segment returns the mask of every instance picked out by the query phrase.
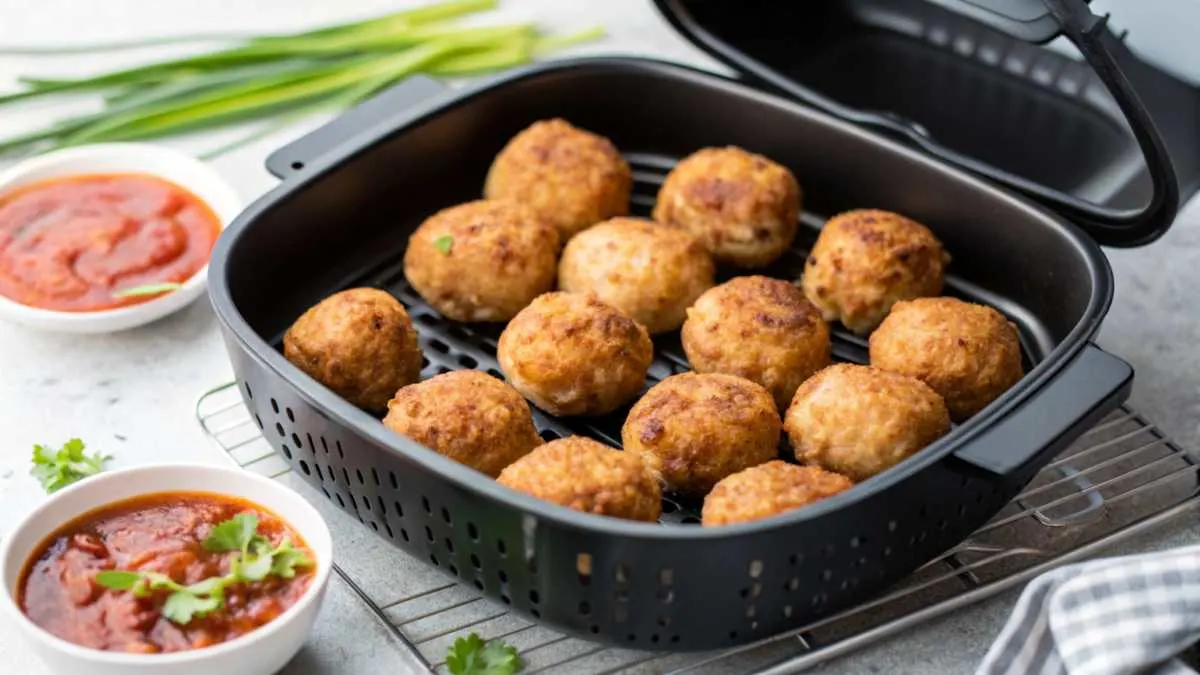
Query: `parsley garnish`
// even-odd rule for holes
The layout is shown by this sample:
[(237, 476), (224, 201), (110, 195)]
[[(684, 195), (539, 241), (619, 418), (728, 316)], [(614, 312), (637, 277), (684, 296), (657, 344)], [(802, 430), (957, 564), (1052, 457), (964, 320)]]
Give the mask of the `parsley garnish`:
[(113, 457), (96, 453), (89, 457), (84, 454), (85, 445), (79, 438), (73, 438), (56, 451), (51, 451), (48, 447), (34, 444), (32, 458), (33, 466), (29, 474), (37, 478), (47, 493), (53, 493), (73, 483), (103, 471), (104, 463)]
[(123, 298), (153, 295), (157, 295), (181, 289), (183, 284), (175, 282), (163, 282), (130, 287), (113, 293), (113, 298)]
[(435, 248), (444, 255), (450, 255), (454, 241), (453, 237), (450, 235), (443, 235), (435, 239), (433, 243)]
[(219, 577), (213, 577), (188, 585), (182, 585), (160, 573), (128, 571), (104, 571), (97, 574), (95, 582), (109, 589), (132, 591), (136, 597), (146, 597), (156, 590), (171, 590), (161, 610), (164, 617), (178, 625), (185, 625), (195, 618), (200, 618), (223, 607), (225, 588), (236, 583), (260, 581), (273, 574), (286, 579), (294, 577), (297, 570), (311, 567), (313, 563), (304, 552), (294, 547), (289, 539), (285, 538), (273, 549), (266, 538), (257, 533), (259, 521), (256, 515), (244, 512), (215, 526), (203, 543), (204, 549), (214, 552), (238, 552), (231, 562), (229, 574)]
[(452, 675), (511, 675), (521, 670), (524, 665), (519, 656), (516, 648), (499, 641), (486, 642), (474, 632), (467, 636), (456, 639), (450, 649), (446, 659), (446, 665)]

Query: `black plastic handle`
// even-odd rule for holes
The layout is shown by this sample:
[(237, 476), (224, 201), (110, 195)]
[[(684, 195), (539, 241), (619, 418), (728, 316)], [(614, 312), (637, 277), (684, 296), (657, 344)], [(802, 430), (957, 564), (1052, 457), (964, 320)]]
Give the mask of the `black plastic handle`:
[(338, 116), (326, 124), (272, 153), (266, 160), (266, 169), (282, 180), (302, 170), (313, 161), (354, 136), (385, 122), (399, 127), (405, 118), (415, 114), (414, 108), (420, 103), (447, 93), (449, 89), (442, 83), (432, 78), (423, 76), (412, 76), (385, 90)]
[(1133, 369), (1129, 364), (1090, 344), (1036, 395), (974, 439), (954, 456), (982, 470), (1001, 476), (1009, 476), (1030, 468), (1030, 463), (1039, 468), (1048, 460), (1059, 453), (1128, 397), (1133, 382)]

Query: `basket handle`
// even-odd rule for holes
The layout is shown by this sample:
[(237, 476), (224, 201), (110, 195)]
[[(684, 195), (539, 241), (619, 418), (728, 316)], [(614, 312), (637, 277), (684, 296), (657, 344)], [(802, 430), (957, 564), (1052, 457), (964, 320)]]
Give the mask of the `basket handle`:
[(1126, 399), (1132, 388), (1133, 370), (1129, 364), (1089, 343), (1075, 359), (1070, 363), (1039, 392), (1010, 414), (988, 428), (955, 454), (957, 458), (989, 473), (1004, 477), (1027, 473), (1040, 468)]
[(303, 170), (306, 166), (337, 147), (369, 129), (386, 124), (393, 128), (400, 126), (405, 119), (417, 113), (418, 104), (446, 93), (450, 90), (439, 81), (425, 76), (412, 76), (393, 86), (386, 89), (343, 113), (324, 125), (272, 153), (265, 162), (267, 170), (277, 178), (285, 179)]

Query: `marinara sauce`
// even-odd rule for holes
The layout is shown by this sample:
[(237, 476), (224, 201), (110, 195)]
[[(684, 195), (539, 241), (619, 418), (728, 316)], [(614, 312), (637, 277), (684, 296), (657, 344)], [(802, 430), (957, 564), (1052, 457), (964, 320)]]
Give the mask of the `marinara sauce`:
[(206, 265), (220, 230), (220, 221), (207, 204), (184, 188), (152, 176), (137, 174), (108, 174), (65, 177), (34, 183), (0, 195), (0, 295), (29, 306), (60, 311), (95, 311), (146, 301), (153, 296), (115, 297), (117, 291), (147, 284), (185, 281)]
[(144, 496), (111, 504), (60, 527), (32, 556), (21, 577), (18, 601), (22, 610), (36, 625), (69, 642), (101, 650), (141, 653), (173, 652), (201, 648), (230, 640), (267, 624), (303, 597), (314, 575), (315, 566), (299, 569), (291, 580), (272, 575), (258, 582), (235, 584), (226, 589), (224, 607), (180, 627), (162, 616), (160, 611), (169, 591), (157, 591), (142, 599), (130, 592), (107, 589), (95, 582), (96, 573), (108, 569), (162, 573), (183, 585), (228, 573), (233, 552), (209, 552), (201, 544), (215, 525), (244, 512), (254, 512), (259, 518), (258, 532), (276, 546), (286, 536), (312, 560), (316, 560), (304, 541), (282, 519), (252, 503), (209, 493), (169, 493)]

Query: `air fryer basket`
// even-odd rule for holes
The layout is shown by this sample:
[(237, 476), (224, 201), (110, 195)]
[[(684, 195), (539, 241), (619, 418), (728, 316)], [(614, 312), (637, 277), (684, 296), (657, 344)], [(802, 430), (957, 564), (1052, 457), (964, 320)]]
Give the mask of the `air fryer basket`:
[[(1059, 218), (935, 161), (814, 111), (710, 74), (642, 59), (602, 59), (538, 66), (452, 96), (423, 78), (411, 80), (273, 156), (268, 165), (287, 180), (243, 214), (222, 237), (212, 259), (211, 292), (245, 403), (274, 447), (307, 481), (382, 537), (521, 612), (570, 632), (646, 649), (702, 650), (754, 641), (824, 616), (874, 593), (966, 537), (1005, 504), (1044, 462), (1127, 395), (1132, 371), (1090, 343), (1112, 295), (1110, 270), (1095, 244)], [(930, 225), (955, 256), (948, 292), (999, 307), (1019, 325), (1032, 371), (999, 401), (913, 458), (841, 495), (771, 520), (715, 529), (693, 525), (695, 505), (667, 500), (662, 526), (580, 514), (521, 495), (391, 432), (287, 363), (278, 350), (279, 336), (303, 310), (335, 290), (357, 285), (385, 287), (409, 306), (428, 361), (422, 376), (468, 367), (501, 376), (493, 354), (500, 327), (459, 324), (443, 319), (406, 286), (401, 262), (408, 235), (429, 213), (478, 196), (489, 161), (510, 136), (533, 121), (558, 115), (611, 138), (635, 169), (634, 212), (646, 214), (664, 174), (678, 158), (705, 145), (736, 144), (765, 154), (794, 169), (807, 195), (797, 248), (769, 273), (792, 278), (824, 217), (843, 209), (868, 206), (902, 211)], [(544, 437), (581, 433), (617, 445), (622, 414), (596, 419), (559, 419), (537, 414)], [(687, 367), (675, 337), (661, 339), (647, 385)], [(835, 358), (863, 362), (865, 342), (836, 330)]]

